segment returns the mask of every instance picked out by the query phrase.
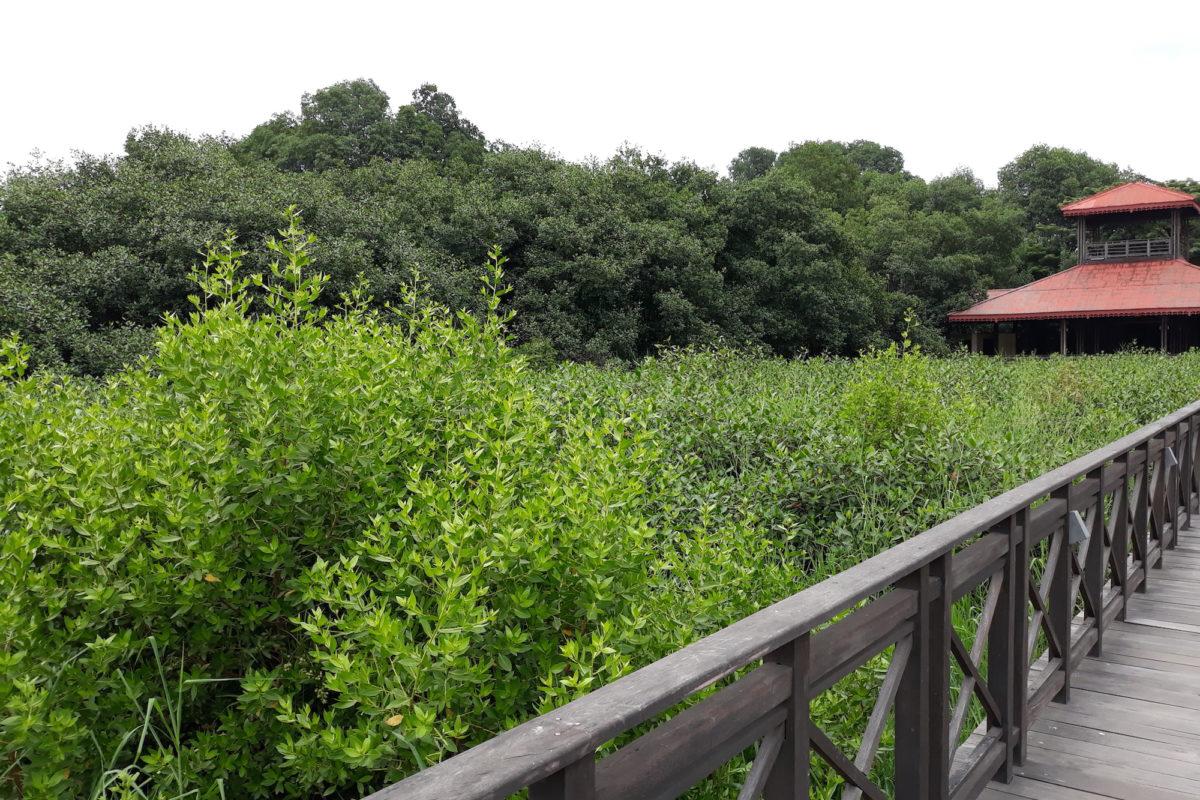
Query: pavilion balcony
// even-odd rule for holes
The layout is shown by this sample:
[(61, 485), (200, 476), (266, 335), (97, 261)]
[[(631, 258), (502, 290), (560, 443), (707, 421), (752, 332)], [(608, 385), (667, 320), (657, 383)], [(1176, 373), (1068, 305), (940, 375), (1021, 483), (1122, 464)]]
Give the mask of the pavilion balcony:
[(1158, 239), (1143, 239), (1087, 242), (1084, 260), (1089, 262), (1104, 261), (1124, 261), (1144, 259), (1164, 259), (1173, 257), (1172, 242), (1168, 237)]

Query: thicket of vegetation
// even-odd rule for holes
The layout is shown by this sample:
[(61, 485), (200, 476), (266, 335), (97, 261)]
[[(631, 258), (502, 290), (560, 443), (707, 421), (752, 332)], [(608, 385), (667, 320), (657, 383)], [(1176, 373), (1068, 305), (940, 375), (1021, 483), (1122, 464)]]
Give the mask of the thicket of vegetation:
[(364, 273), (378, 305), (397, 301), (414, 267), (425, 276), (431, 296), (450, 307), (479, 309), (474, 268), (489, 245), (499, 243), (510, 258), (507, 274), (514, 288), (504, 307), (518, 311), (512, 334), (533, 354), (581, 361), (636, 360), (663, 345), (764, 346), (775, 354), (847, 354), (897, 337), (907, 308), (920, 318), (922, 343), (934, 353), (944, 350), (944, 313), (978, 298), (988, 287), (1011, 286), (1053, 272), (1071, 260), (1072, 236), (1058, 218), (1057, 204), (1132, 177), (1116, 167), (1061, 148), (1033, 147), (1002, 169), (995, 191), (967, 171), (927, 181), (905, 172), (902, 153), (874, 142), (808, 141), (778, 152), (754, 146), (737, 155), (727, 176), (629, 149), (601, 162), (571, 163), (542, 150), (514, 148), (486, 138), (446, 93), (425, 85), (397, 109), (372, 81), (339, 83), (303, 97), (299, 114), (278, 114), (241, 140), (194, 138), (148, 128), (132, 133), (120, 158), (81, 156), (71, 164), (34, 163), (14, 170), (0, 184), (0, 331), (20, 330), (35, 364), (103, 375), (148, 349), (163, 313), (186, 314), (189, 273), (198, 242), (218, 239), (228, 226), (255, 242), (275, 230), (279, 209), (298, 203), (321, 240), (321, 259), (331, 276), (330, 303)]
[[(13, 337), (0, 346), (0, 794), (30, 798), (357, 797), (605, 682), (1194, 398), (1200, 386), (1199, 356), (1128, 355), (1048, 360), (931, 359), (908, 339), (855, 360), (788, 360), (717, 350), (679, 351), (628, 369), (569, 364), (536, 371), (506, 341), (502, 257), (493, 250), (475, 315), (439, 310), (413, 288), (400, 288), (393, 309), (376, 311), (362, 285), (350, 287), (333, 310), (320, 302), (332, 279), (310, 267), (316, 243), (294, 216), (268, 248), (264, 270), (226, 234), (193, 277), (193, 310), (157, 330), (155, 355), (103, 382), (39, 372), (22, 378), (30, 349)], [(860, 733), (873, 695), (868, 673), (821, 697), (816, 712), (840, 741)]]

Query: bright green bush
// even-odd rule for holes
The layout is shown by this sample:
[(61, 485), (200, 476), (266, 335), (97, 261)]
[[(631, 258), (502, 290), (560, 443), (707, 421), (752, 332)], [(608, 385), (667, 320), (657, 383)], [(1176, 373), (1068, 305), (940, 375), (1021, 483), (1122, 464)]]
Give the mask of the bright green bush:
[[(504, 345), (495, 272), (486, 288), (489, 316), (454, 316), (416, 304), (391, 318), (352, 307), (319, 323), (311, 301), (322, 280), (301, 270), (308, 239), (294, 222), (274, 246), (280, 265), (261, 282), (274, 312), (255, 317), (233, 239), (218, 248), (201, 280), (204, 309), (163, 329), (154, 358), (98, 387), (46, 376), (0, 386), (0, 631), (0, 747), (4, 754), (3, 794), (35, 798), (86, 796), (105, 783), (114, 797), (135, 783), (150, 797), (175, 797), (185, 789), (234, 797), (354, 796), (423, 765), (625, 669), (655, 556), (641, 497), (657, 457), (633, 420), (580, 411), (552, 418), (531, 390), (521, 360)], [(135, 758), (136, 730), (165, 693), (160, 673), (182, 669), (181, 728), (150, 713), (157, 742)]]

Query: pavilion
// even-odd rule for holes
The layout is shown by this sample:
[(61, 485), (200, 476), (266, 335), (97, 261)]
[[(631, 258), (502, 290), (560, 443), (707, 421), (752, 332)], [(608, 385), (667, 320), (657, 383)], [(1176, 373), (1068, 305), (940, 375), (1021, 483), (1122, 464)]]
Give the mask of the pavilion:
[(1200, 345), (1200, 268), (1185, 260), (1191, 246), (1187, 222), (1200, 215), (1200, 206), (1190, 194), (1145, 182), (1134, 181), (1060, 207), (1065, 217), (1077, 219), (1078, 264), (1065, 270), (1017, 288), (988, 290), (987, 297), (969, 308), (949, 315), (949, 322), (970, 326), (972, 352), (1006, 355), (1021, 353), (1101, 353), (1132, 346), (1158, 348), (1165, 352), (1182, 352)]

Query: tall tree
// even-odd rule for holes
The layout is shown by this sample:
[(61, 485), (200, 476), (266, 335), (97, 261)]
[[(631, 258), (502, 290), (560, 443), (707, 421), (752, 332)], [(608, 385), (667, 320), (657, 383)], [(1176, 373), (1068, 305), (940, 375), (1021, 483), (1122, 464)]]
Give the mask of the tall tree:
[(486, 148), (484, 136), (475, 125), (461, 115), (453, 97), (431, 84), (423, 85), (413, 92), (413, 103), (400, 107), (393, 115), (389, 110), (389, 97), (373, 81), (360, 79), (340, 82), (302, 97), (299, 117), (290, 113), (278, 114), (256, 128), (234, 148), (242, 154), (267, 160), (284, 170), (302, 171), (364, 166), (375, 158), (389, 160), (422, 158), (441, 163), (456, 162), (478, 164)]
[(1039, 144), (1030, 148), (999, 170), (998, 176), (1001, 195), (1024, 211), (1032, 228), (1041, 225), (1058, 226), (1061, 222), (1060, 206), (1067, 202), (1105, 189), (1133, 176), (1123, 171), (1115, 164), (1102, 162), (1083, 152)]
[(893, 147), (885, 146), (873, 141), (865, 140), (856, 140), (844, 145), (846, 154), (851, 161), (863, 172), (876, 172), (886, 174), (899, 174), (904, 172), (904, 158), (900, 151)]
[(841, 142), (827, 141), (808, 141), (793, 146), (779, 156), (776, 169), (807, 182), (816, 192), (822, 203), (842, 213), (862, 203), (865, 198), (859, 167), (847, 154), (845, 146)]
[(1041, 144), (1031, 147), (998, 171), (1000, 196), (1025, 212), (1028, 235), (1020, 246), (1018, 255), (1025, 271), (1030, 277), (1043, 277), (1071, 264), (1075, 245), (1073, 231), (1063, 220), (1060, 209), (1062, 204), (1102, 190), (1137, 176), (1113, 164), (1100, 161), (1083, 152)]
[(729, 166), (729, 174), (731, 179), (737, 182), (749, 180), (762, 176), (774, 166), (777, 156), (776, 151), (763, 147), (750, 147), (741, 151), (732, 161)]

